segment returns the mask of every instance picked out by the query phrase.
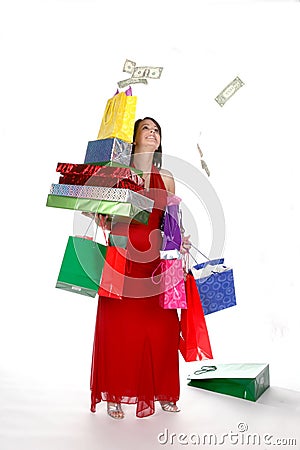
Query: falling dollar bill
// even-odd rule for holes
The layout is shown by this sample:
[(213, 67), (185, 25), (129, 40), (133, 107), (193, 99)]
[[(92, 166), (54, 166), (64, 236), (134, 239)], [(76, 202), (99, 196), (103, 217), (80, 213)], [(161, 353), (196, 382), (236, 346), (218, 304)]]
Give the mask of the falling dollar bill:
[(128, 72), (126, 73), (132, 74), (136, 66), (136, 63), (127, 59), (126, 60), (123, 67), (123, 72)]
[(206, 163), (203, 159), (201, 159), (201, 163), (202, 169), (204, 169), (208, 176), (208, 177), (210, 176), (210, 172)]
[(130, 85), (130, 84), (139, 83), (147, 84), (148, 83), (147, 79), (143, 78), (131, 78), (124, 80), (120, 81), (117, 83), (119, 88), (123, 88)]
[(203, 153), (198, 143), (197, 144), (197, 148), (200, 154), (201, 159), (203, 157)]
[(229, 99), (237, 92), (237, 90), (241, 88), (244, 84), (242, 80), (238, 77), (236, 77), (232, 82), (227, 85), (215, 99), (220, 106), (222, 107), (227, 101)]
[(163, 68), (164, 67), (152, 67), (148, 66), (136, 67), (136, 62), (126, 59), (123, 68), (123, 72), (131, 74), (131, 78), (124, 80), (122, 80), (117, 83), (120, 88), (127, 86), (134, 83), (140, 83), (147, 84), (147, 78), (157, 79), (160, 78)]
[(202, 169), (204, 169), (208, 176), (210, 176), (210, 172), (206, 163), (202, 158), (203, 158), (203, 153), (201, 149), (199, 144), (197, 142), (197, 148), (199, 152), (201, 160), (201, 165)]
[(146, 66), (142, 67), (137, 67), (134, 69), (132, 77), (134, 78), (139, 77), (143, 77), (156, 79), (160, 78), (163, 68), (161, 67), (153, 67)]

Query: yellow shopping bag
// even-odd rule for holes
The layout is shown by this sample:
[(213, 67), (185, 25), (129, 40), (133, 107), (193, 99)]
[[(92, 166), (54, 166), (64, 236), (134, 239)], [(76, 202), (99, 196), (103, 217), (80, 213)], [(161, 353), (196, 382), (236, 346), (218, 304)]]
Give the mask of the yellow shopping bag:
[(135, 117), (137, 97), (135, 96), (128, 95), (124, 92), (121, 92), (108, 100), (105, 109), (97, 139), (118, 138), (126, 142), (132, 143)]

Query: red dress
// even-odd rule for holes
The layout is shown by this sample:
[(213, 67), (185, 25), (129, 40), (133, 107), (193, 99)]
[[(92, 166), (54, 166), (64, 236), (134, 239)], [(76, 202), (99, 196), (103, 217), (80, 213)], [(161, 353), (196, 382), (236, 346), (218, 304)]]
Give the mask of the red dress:
[(105, 297), (99, 297), (95, 331), (91, 375), (91, 411), (96, 412), (96, 405), (100, 400), (131, 404), (137, 403), (136, 417), (144, 417), (153, 414), (155, 410), (154, 400), (177, 402), (179, 395), (179, 322), (176, 310), (164, 309), (158, 303), (159, 295), (156, 284), (152, 282), (152, 275), (159, 265), (159, 252), (161, 245), (161, 237), (160, 226), (166, 203), (167, 194), (164, 183), (157, 169), (153, 166), (150, 182), (150, 190), (144, 194), (154, 200), (154, 206), (147, 225), (117, 223), (112, 230), (113, 234), (128, 234), (128, 238), (124, 291), (123, 299), (113, 299)]

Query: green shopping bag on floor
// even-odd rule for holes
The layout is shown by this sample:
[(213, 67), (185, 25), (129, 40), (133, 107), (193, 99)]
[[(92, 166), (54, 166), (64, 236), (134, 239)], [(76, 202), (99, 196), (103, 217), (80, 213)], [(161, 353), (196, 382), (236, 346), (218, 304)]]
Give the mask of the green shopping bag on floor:
[(232, 396), (241, 398), (255, 402), (270, 385), (269, 374), (269, 364), (250, 363), (240, 364), (236, 363), (234, 364), (223, 364), (202, 366), (191, 375), (188, 376), (188, 385), (191, 386)]
[(57, 288), (84, 295), (91, 297), (95, 297), (98, 291), (106, 254), (107, 246), (101, 244), (85, 237), (81, 237), (69, 236), (67, 244), (61, 266), (56, 285)]

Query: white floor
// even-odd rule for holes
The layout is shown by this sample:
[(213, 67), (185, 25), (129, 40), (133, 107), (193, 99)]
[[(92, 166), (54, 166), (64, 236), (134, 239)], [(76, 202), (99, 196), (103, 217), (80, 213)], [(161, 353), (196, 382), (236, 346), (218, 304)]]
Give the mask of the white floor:
[(265, 449), (277, 447), (300, 449), (300, 393), (280, 387), (272, 386), (264, 393), (256, 403), (232, 397), (205, 391), (187, 386), (186, 376), (191, 367), (187, 364), (181, 363), (181, 378), (182, 382), (180, 406), (182, 410), (179, 414), (163, 413), (158, 405), (155, 415), (145, 419), (136, 419), (135, 414), (135, 406), (124, 406), (126, 417), (120, 422), (107, 417), (104, 403), (99, 405), (96, 414), (89, 413), (89, 393), (88, 386), (81, 386), (49, 380), (40, 381), (37, 376), (29, 375), (25, 376), (22, 368), (18, 371), (3, 371), (0, 375), (1, 402), (0, 411), (0, 450), (82, 450), (117, 449), (194, 448), (220, 448), (229, 449), (256, 448)]
[[(172, 2), (151, 1), (148, 5), (134, 0), (105, 2), (84, 0), (22, 1), (6, 2), (0, 15), (3, 71), (5, 91), (1, 94), (0, 129), (2, 167), (13, 167), (14, 178), (9, 170), (2, 170), (1, 179), (10, 195), (2, 196), (3, 225), (1, 253), (3, 263), (0, 309), (0, 450), (69, 450), (189, 448), (214, 449), (300, 449), (300, 361), (297, 349), (300, 341), (299, 300), (299, 130), (299, 2), (253, 0)], [(256, 403), (189, 387), (186, 380), (191, 366), (181, 361), (180, 414), (163, 413), (158, 406), (155, 415), (145, 419), (135, 418), (135, 406), (125, 406), (126, 420), (116, 421), (107, 416), (104, 404), (99, 405), (96, 414), (89, 413), (89, 373), (97, 302), (54, 289), (68, 235), (73, 234), (73, 213), (44, 207), (50, 184), (56, 181), (55, 169), (57, 161), (83, 162), (86, 144), (98, 131), (103, 107), (116, 89), (115, 82), (123, 78), (122, 69), (125, 58), (131, 58), (139, 64), (162, 65), (164, 70), (161, 80), (150, 80), (148, 87), (136, 85), (133, 94), (138, 95), (137, 118), (151, 114), (163, 124), (163, 153), (200, 166), (196, 145), (198, 140), (211, 172), (210, 182), (224, 208), (226, 223), (225, 261), (234, 268), (237, 306), (207, 319), (214, 357), (226, 362), (270, 362), (271, 386)], [(177, 191), (187, 189), (183, 198), (188, 210), (183, 224), (194, 242), (205, 251), (210, 248), (212, 218), (208, 215), (201, 221), (196, 213), (201, 197), (194, 204), (194, 192), (186, 173), (178, 176)], [(238, 74), (246, 85), (221, 109), (213, 98)], [(145, 32), (148, 19), (155, 28)], [(142, 45), (138, 35), (143, 27)], [(16, 204), (18, 213), (11, 213)]]

